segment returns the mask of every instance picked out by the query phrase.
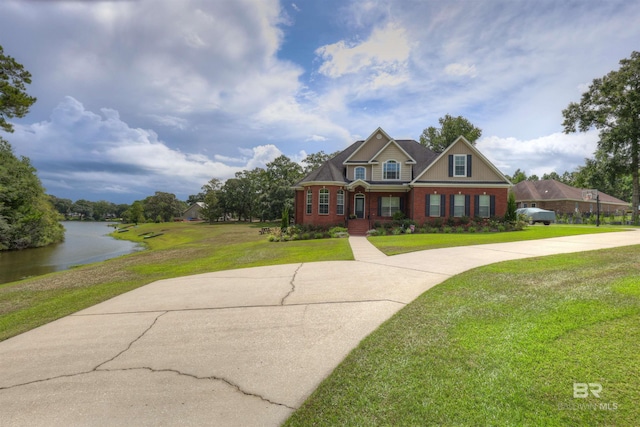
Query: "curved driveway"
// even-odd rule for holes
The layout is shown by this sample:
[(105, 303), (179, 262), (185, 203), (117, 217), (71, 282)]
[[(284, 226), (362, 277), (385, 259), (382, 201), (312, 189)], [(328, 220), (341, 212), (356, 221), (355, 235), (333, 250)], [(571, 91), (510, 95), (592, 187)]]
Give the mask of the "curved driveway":
[(321, 262), (263, 267), (210, 273), (156, 282), (0, 343), (0, 425), (219, 425), (280, 425), (365, 336), (426, 290), (453, 275), (478, 266), (506, 260), (640, 244), (640, 230), (533, 241), (440, 249), (386, 257), (361, 236), (349, 238), (356, 261)]

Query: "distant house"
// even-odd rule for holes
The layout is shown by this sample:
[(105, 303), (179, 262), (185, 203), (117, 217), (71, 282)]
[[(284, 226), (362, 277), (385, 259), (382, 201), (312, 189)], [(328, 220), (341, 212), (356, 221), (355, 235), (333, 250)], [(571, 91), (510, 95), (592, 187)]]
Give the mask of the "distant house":
[(442, 153), (435, 153), (414, 140), (395, 140), (379, 127), (367, 139), (357, 141), (310, 173), (295, 185), (295, 202), (294, 215), (296, 224), (329, 225), (347, 225), (351, 234), (363, 234), (377, 222), (391, 221), (396, 212), (403, 212), (405, 216), (420, 224), (440, 218), (453, 217), (484, 217), (503, 216), (506, 211), (508, 191), (512, 184), (505, 176), (470, 143), (461, 136)]
[(182, 215), (182, 219), (188, 221), (203, 220), (204, 218), (201, 211), (205, 208), (205, 204), (202, 202), (196, 202), (187, 209)]
[[(588, 200), (583, 199), (583, 190), (579, 189), (554, 180), (543, 180), (539, 181), (523, 181), (515, 185), (512, 190), (515, 196), (518, 207), (537, 207), (542, 209), (551, 210), (563, 214), (572, 214), (578, 212), (583, 214), (588, 213), (596, 213), (597, 209), (595, 197)], [(625, 211), (630, 208), (630, 203), (616, 198), (599, 191), (600, 207), (600, 212), (606, 214)]]

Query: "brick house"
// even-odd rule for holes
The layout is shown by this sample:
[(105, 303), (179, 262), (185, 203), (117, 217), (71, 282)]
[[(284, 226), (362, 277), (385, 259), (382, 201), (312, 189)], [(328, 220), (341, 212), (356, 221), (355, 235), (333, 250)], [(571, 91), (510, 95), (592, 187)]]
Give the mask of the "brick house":
[[(516, 196), (517, 207), (536, 207), (548, 210), (552, 210), (560, 214), (572, 214), (579, 212), (583, 214), (590, 213), (597, 213), (596, 199), (584, 200), (582, 190), (554, 180), (541, 180), (539, 181), (523, 181), (515, 185), (512, 190)], [(629, 203), (599, 191), (600, 207), (601, 213), (606, 214), (623, 212), (631, 208)]]
[(442, 153), (435, 153), (414, 140), (395, 140), (379, 128), (366, 139), (357, 141), (310, 173), (294, 186), (295, 194), (294, 219), (297, 224), (330, 225), (347, 225), (351, 234), (363, 234), (377, 222), (390, 221), (399, 210), (419, 224), (442, 217), (483, 217), (504, 216), (511, 182), (469, 142), (461, 136)]

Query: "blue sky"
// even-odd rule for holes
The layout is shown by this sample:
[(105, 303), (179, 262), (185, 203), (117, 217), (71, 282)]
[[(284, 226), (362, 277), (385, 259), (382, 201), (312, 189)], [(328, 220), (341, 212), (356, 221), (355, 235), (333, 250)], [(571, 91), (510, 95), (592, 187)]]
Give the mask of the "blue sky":
[(518, 167), (530, 174), (571, 171), (595, 151), (597, 133), (563, 135), (561, 110), (578, 98), (593, 80), (619, 67), (619, 61), (640, 48), (640, 0), (575, 1), (535, 0), (480, 1), (374, 0), (299, 0), (291, 3), (272, 0), (180, 0), (57, 1), (3, 0), (0, 4), (0, 45), (32, 73), (34, 82), (27, 90), (39, 99), (26, 118), (15, 121), (16, 133), (5, 135), (18, 155), (29, 156), (48, 192), (59, 197), (130, 203), (159, 191), (172, 192), (184, 200), (212, 178), (227, 179), (242, 170), (261, 167), (282, 153), (299, 162), (309, 153), (337, 151), (381, 127), (392, 137), (417, 139), (425, 127), (438, 125), (438, 119), (446, 114), (464, 116), (484, 131), (477, 147), (503, 172), (511, 175)]

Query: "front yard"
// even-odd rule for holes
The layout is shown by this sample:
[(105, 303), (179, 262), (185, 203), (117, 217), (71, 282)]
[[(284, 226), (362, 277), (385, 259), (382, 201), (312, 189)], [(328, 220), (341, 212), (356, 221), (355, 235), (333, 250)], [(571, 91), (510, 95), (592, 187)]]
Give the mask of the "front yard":
[(327, 425), (485, 425), (508, 426), (637, 425), (640, 413), (640, 246), (505, 262), (475, 269), (452, 278), (426, 292), (375, 331), (360, 344), (287, 422), (288, 426)]

